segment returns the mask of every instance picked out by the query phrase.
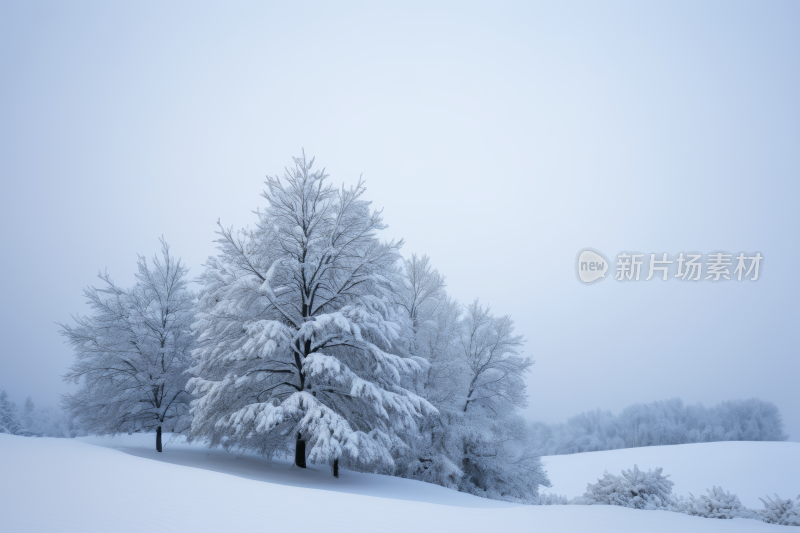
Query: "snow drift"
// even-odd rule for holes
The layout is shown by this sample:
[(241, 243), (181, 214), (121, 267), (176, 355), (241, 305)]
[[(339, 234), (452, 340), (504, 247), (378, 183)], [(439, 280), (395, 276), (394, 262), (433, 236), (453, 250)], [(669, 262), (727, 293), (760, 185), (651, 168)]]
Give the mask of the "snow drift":
[[(333, 480), (326, 468), (297, 469), (284, 462), (269, 461), (253, 456), (231, 454), (167, 441), (164, 453), (152, 451), (152, 435), (137, 435), (115, 439), (35, 439), (0, 434), (0, 470), (5, 481), (0, 489), (0, 512), (4, 531), (21, 532), (58, 531), (106, 532), (177, 531), (207, 532), (303, 529), (343, 532), (361, 531), (414, 532), (526, 530), (577, 532), (645, 531), (694, 533), (701, 532), (788, 531), (784, 528), (751, 520), (714, 520), (661, 511), (640, 511), (609, 506), (522, 506), (479, 498), (417, 481), (343, 471), (341, 480)], [(557, 488), (561, 483), (557, 467), (551, 474)], [(591, 472), (586, 472), (587, 481), (593, 481)], [(750, 460), (741, 456), (740, 466)]]

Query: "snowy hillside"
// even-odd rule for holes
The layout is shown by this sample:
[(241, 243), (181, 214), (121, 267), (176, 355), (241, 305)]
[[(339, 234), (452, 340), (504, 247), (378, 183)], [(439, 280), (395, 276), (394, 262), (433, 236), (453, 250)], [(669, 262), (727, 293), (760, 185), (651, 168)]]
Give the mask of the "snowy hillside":
[[(414, 481), (344, 471), (340, 480), (332, 479), (326, 468), (297, 469), (284, 462), (270, 462), (253, 456), (238, 456), (168, 441), (163, 454), (152, 451), (152, 435), (117, 438), (76, 440), (20, 437), (0, 434), (0, 514), (3, 532), (68, 531), (97, 532), (185, 531), (202, 532), (286, 530), (295, 529), (338, 532), (367, 531), (522, 531), (601, 532), (605, 531), (706, 532), (789, 531), (784, 528), (751, 520), (713, 520), (660, 511), (641, 511), (603, 506), (519, 506), (487, 500)], [(554, 482), (558, 488), (560, 478), (566, 487), (563, 466), (551, 460)], [(560, 458), (581, 465), (579, 455)], [(769, 472), (770, 480), (793, 476)], [(627, 450), (600, 452), (611, 457)], [(738, 466), (751, 461), (746, 457), (738, 457)]]
[(800, 494), (800, 442), (717, 442), (637, 448), (543, 457), (552, 485), (551, 492), (572, 498), (585, 493), (587, 483), (593, 483), (603, 475), (604, 470), (616, 475), (623, 469), (631, 469), (635, 463), (643, 470), (663, 467), (663, 475), (670, 475), (670, 480), (674, 482), (673, 493), (679, 495), (693, 494), (699, 496), (715, 485), (737, 495), (746, 507), (761, 509), (762, 505), (758, 498), (777, 493), (784, 498), (793, 498)]

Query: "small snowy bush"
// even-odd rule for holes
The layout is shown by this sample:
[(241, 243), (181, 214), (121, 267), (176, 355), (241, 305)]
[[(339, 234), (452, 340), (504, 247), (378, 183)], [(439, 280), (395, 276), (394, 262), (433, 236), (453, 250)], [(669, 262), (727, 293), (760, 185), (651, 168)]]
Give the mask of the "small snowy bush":
[(708, 495), (702, 495), (698, 498), (691, 494), (689, 498), (672, 496), (673, 482), (662, 476), (662, 467), (642, 473), (635, 464), (634, 469), (621, 472), (623, 476), (616, 476), (605, 471), (603, 478), (594, 484), (588, 484), (586, 494), (571, 501), (563, 497), (549, 494), (540, 496), (538, 503), (542, 505), (568, 504), (583, 505), (615, 505), (634, 509), (657, 510), (666, 510), (706, 518), (727, 519), (742, 518), (760, 520), (767, 523), (791, 526), (800, 526), (800, 496), (795, 500), (780, 498), (776, 493), (774, 498), (761, 499), (765, 508), (757, 511), (744, 507), (737, 496), (716, 486), (707, 490)]
[(767, 501), (759, 497), (764, 505), (764, 509), (755, 511), (758, 518), (765, 522), (774, 524), (792, 526), (800, 526), (800, 495), (796, 500), (786, 499), (782, 499), (775, 493), (775, 500), (767, 496)]
[(622, 471), (622, 477), (610, 474), (606, 471), (602, 479), (598, 479), (598, 484), (587, 484), (587, 492), (581, 497), (575, 500), (574, 504), (593, 505), (614, 505), (631, 508), (652, 510), (661, 509), (671, 510), (675, 501), (671, 494), (674, 483), (661, 475), (663, 468), (641, 472), (636, 464), (633, 470)]
[(708, 495), (702, 495), (697, 499), (690, 492), (690, 499), (680, 498), (675, 503), (675, 511), (694, 516), (699, 516), (707, 518), (727, 519), (740, 518), (756, 518), (754, 513), (744, 507), (736, 495), (724, 490), (720, 487), (713, 486), (713, 489), (707, 489)]

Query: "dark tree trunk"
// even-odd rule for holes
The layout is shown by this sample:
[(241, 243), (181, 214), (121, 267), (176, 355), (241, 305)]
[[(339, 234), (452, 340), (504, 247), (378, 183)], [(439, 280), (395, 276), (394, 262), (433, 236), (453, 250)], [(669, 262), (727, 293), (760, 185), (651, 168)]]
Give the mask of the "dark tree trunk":
[(336, 478), (340, 477), (339, 476), (339, 460), (340, 459), (336, 458), (333, 463), (333, 476)]
[(302, 468), (306, 468), (305, 451), (305, 442), (302, 438), (300, 433), (298, 433), (296, 444), (295, 459), (295, 463), (298, 467)]
[(157, 452), (162, 452), (162, 430), (161, 426), (158, 426), (156, 436), (156, 448)]

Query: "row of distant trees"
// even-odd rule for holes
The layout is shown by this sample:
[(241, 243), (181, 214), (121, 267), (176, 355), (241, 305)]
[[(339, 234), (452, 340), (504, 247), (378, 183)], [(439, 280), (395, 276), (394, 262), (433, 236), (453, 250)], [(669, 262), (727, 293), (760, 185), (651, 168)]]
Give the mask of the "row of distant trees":
[(686, 405), (678, 398), (644, 404), (639, 403), (626, 407), (618, 416), (603, 410), (588, 411), (572, 417), (564, 424), (550, 425), (542, 423), (531, 424), (531, 443), (540, 455), (555, 455), (638, 447), (706, 442), (735, 441), (778, 441), (787, 440), (781, 415), (774, 403), (754, 399), (726, 401), (707, 409), (702, 404)]
[(516, 411), (527, 403), (524, 376), (534, 362), (520, 352), (524, 343), (509, 316), (499, 316), (477, 301), (465, 306), (447, 296), (444, 279), (425, 256), (400, 257), (401, 242), (379, 240), (383, 217), (363, 198), (364, 186), (335, 188), (303, 155), (281, 178), (269, 176), (255, 227), (236, 231), (219, 225), (217, 255), (210, 257), (198, 279), (199, 293), (189, 290), (188, 270), (162, 240), (161, 256), (149, 261), (140, 256), (134, 287), (121, 288), (105, 272), (102, 286), (84, 291), (92, 312), (60, 327), (77, 358), (65, 378), (80, 385), (77, 392), (67, 397), (63, 405), (89, 433), (156, 432), (156, 449), (161, 450), (162, 431), (176, 432), (230, 449), (254, 451), (269, 456), (293, 456), (297, 467), (309, 462), (330, 465), (335, 476), (341, 467), (419, 479), (487, 497), (534, 502), (540, 485), (549, 485), (538, 457), (531, 451), (525, 426)]
[(29, 395), (20, 409), (11, 401), (5, 389), (0, 389), (0, 433), (7, 433), (24, 436), (70, 438), (80, 435), (81, 431), (73, 418), (69, 416), (62, 410), (53, 406), (37, 406)]

